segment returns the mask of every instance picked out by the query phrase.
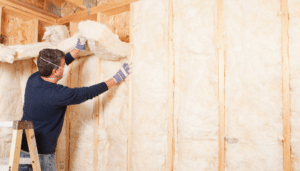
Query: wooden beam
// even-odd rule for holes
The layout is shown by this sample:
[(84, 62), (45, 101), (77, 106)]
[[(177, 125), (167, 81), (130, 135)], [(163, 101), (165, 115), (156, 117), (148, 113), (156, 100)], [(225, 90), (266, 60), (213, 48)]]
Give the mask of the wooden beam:
[[(39, 26), (39, 21), (38, 19), (34, 19), (32, 20), (31, 20), (27, 22), (28, 26), (27, 42), (26, 42), (27, 44), (32, 43), (36, 43), (38, 42)], [(38, 60), (36, 59), (38, 58), (32, 58), (32, 63), (31, 74), (32, 74), (38, 70), (37, 66), (34, 61)]]
[(1, 6), (4, 6), (3, 11), (6, 15), (10, 15), (23, 19), (27, 21), (30, 20), (35, 19), (35, 18), (50, 24), (55, 25), (56, 25), (56, 18), (37, 12), (27, 8), (21, 6), (10, 2), (6, 0), (1, 0), (0, 3)]
[(82, 9), (86, 9), (86, 8), (83, 4), (83, 0), (65, 0), (65, 1), (74, 5)]
[(174, 18), (173, 9), (173, 0), (169, 0), (169, 22), (168, 43), (169, 48), (168, 46), (169, 69), (169, 73), (168, 79), (169, 77), (168, 90), (169, 88), (168, 97), (168, 111), (169, 115), (168, 126), (168, 161), (167, 165), (168, 167), (168, 171), (173, 171), (174, 161), (175, 148), (174, 133), (174, 88), (175, 80), (174, 53), (173, 32), (173, 22)]
[[(95, 15), (98, 13), (109, 13), (117, 8), (122, 8), (120, 7), (125, 6), (131, 3), (138, 1), (139, 0), (116, 0), (114, 1), (100, 5), (96, 7), (91, 8), (90, 11), (90, 15)], [(73, 21), (79, 21), (83, 20), (88, 17), (89, 17), (87, 14), (87, 10), (83, 10), (83, 11), (78, 12), (72, 15), (62, 18), (58, 19), (57, 22), (59, 25), (67, 23)], [(123, 11), (118, 11), (121, 12)]]
[[(72, 111), (71, 108), (73, 107), (69, 106), (68, 106), (66, 111), (66, 115), (65, 119), (66, 123), (66, 152), (64, 165), (65, 171), (69, 171), (70, 169), (70, 123), (70, 116)], [(73, 65), (75, 61), (74, 61), (70, 64), (69, 68), (70, 68), (67, 79), (67, 86), (73, 88), (72, 83), (72, 73)], [(71, 36), (75, 34), (78, 30), (78, 23), (74, 23), (73, 22), (69, 23), (70, 34)]]
[(38, 23), (39, 23), (38, 19), (34, 19), (32, 20), (31, 20), (27, 22), (28, 26), (27, 42), (26, 42), (27, 44), (32, 43), (37, 43), (38, 41)]
[[(128, 80), (129, 78), (129, 95), (128, 100), (129, 98), (128, 105), (128, 126), (127, 145), (127, 171), (131, 171), (132, 166), (131, 162), (132, 158), (131, 153), (132, 128), (132, 118), (133, 100), (133, 85), (132, 74), (130, 74)], [(130, 4), (130, 30), (129, 37), (130, 43), (133, 43), (133, 27), (134, 29), (133, 23), (134, 9), (134, 5), (132, 4)], [(134, 52), (134, 47), (132, 47), (131, 53), (129, 57), (129, 60), (132, 61)]]
[[(95, 99), (95, 122), (94, 139), (94, 171), (97, 171), (98, 165), (98, 158), (99, 140), (99, 117), (101, 101), (100, 100), (100, 96), (97, 96)], [(102, 60), (98, 58), (94, 60), (97, 60), (96, 77), (97, 80), (95, 81), (98, 83), (100, 82), (101, 72), (101, 64)], [(99, 12), (97, 15), (97, 22), (101, 23), (100, 22), (101, 20), (101, 16)]]
[(104, 14), (108, 16), (110, 16), (125, 12), (130, 11), (130, 4), (116, 8), (114, 8), (114, 9), (102, 12)]
[(78, 32), (78, 23), (74, 22), (70, 22), (69, 27), (70, 36), (72, 36), (76, 33)]
[(63, 0), (43, 0), (47, 2), (45, 3), (49, 3), (50, 2), (55, 5), (59, 7), (61, 7), (62, 3), (66, 2)]
[(3, 15), (7, 15), (16, 17), (24, 20), (27, 21), (34, 19), (30, 14), (31, 13), (27, 13), (11, 7), (9, 6), (5, 6), (4, 4), (0, 4), (3, 6), (3, 11), (2, 9)]
[(23, 7), (39, 13), (42, 14), (49, 16), (50, 16), (56, 19), (61, 18), (60, 16), (56, 15), (45, 10), (39, 8), (33, 5), (29, 4), (28, 3), (17, 0), (6, 0), (8, 1), (21, 6)]
[(289, 67), (289, 48), (288, 50), (289, 42), (289, 37), (288, 33), (289, 23), (288, 8), (288, 4), (287, 0), (282, 0), (280, 1), (281, 5), (281, 10), (282, 14), (281, 16), (282, 46), (282, 57), (283, 65), (282, 63), (283, 69), (283, 80), (282, 78), (283, 84), (283, 117), (283, 135), (284, 139), (283, 144), (283, 163), (284, 171), (290, 171), (291, 169), (291, 141), (290, 143), (291, 135), (290, 114), (291, 109), (290, 106), (290, 93), (289, 89), (290, 89)]
[[(101, 103), (100, 96), (97, 96), (95, 100), (95, 123), (94, 140), (94, 171), (97, 171), (98, 165), (98, 158), (99, 140), (99, 115), (101, 111), (100, 112), (100, 107)], [(102, 60), (98, 58), (97, 57), (98, 62), (97, 63), (97, 68), (96, 72), (97, 82), (100, 82), (101, 72), (101, 66)], [(97, 22), (101, 23), (101, 14), (99, 13), (97, 13)]]
[(218, 91), (219, 99), (219, 167), (219, 171), (224, 171), (225, 169), (225, 102), (225, 94), (224, 90), (225, 84), (225, 51), (224, 44), (223, 17), (223, 9), (224, 11), (223, 4), (223, 0), (218, 0), (218, 5), (217, 3), (218, 9), (218, 20), (217, 18), (218, 24), (218, 41), (219, 47), (218, 51), (219, 61), (219, 93)]
[[(3, 6), (0, 6), (0, 35), (2, 35), (2, 21), (3, 13), (2, 15)], [(0, 43), (1, 45), (1, 41)]]
[[(63, 166), (61, 167), (65, 169), (65, 171), (69, 171), (70, 161), (70, 120), (71, 106), (68, 106), (66, 112), (65, 120), (66, 122), (66, 145), (65, 160), (66, 161), (62, 162), (57, 163)], [(67, 83), (68, 87), (71, 87), (71, 79), (72, 65), (74, 64), (70, 64), (70, 65), (69, 69), (70, 67), (69, 73), (67, 79)]]
[[(100, 97), (98, 96), (96, 97), (95, 98), (95, 108), (94, 112), (95, 118), (95, 122), (94, 139), (94, 171), (97, 171), (98, 163), (98, 156), (99, 138), (99, 119), (100, 105)], [(99, 58), (95, 58), (97, 67), (96, 70), (96, 82), (98, 83), (100, 82), (101, 72), (101, 60)]]

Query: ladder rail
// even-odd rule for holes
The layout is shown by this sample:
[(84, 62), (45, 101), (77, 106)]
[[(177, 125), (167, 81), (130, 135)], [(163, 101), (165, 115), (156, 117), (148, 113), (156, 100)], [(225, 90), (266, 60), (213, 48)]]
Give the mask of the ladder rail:
[(34, 132), (33, 123), (30, 121), (15, 121), (11, 122), (0, 122), (0, 128), (11, 128), (13, 129), (13, 133), (11, 147), (10, 155), (9, 159), (8, 166), (0, 166), (0, 171), (4, 170), (7, 171), (18, 171), (19, 165), (24, 163), (20, 163), (20, 155), (22, 138), (23, 130), (25, 130), (27, 140), (29, 149), (30, 156), (30, 160), (33, 168), (33, 171), (41, 171), (41, 169), (38, 152), (37, 149), (35, 136)]

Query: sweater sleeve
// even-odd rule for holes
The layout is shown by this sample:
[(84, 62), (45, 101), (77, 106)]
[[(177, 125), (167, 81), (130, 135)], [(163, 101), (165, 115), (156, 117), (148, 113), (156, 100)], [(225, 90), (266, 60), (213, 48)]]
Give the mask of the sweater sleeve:
[(70, 64), (75, 60), (70, 53), (71, 52), (68, 52), (65, 57), (65, 62), (68, 66)]
[(71, 88), (60, 85), (58, 85), (58, 86), (53, 94), (52, 93), (51, 100), (55, 105), (64, 106), (76, 104), (79, 104), (95, 97), (102, 93), (103, 93), (108, 90), (107, 84), (103, 82), (89, 87), (75, 88)]

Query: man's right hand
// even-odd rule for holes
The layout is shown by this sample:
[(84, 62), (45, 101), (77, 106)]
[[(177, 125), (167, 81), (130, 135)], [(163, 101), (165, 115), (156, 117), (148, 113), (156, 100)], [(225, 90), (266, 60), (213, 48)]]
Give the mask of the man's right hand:
[(124, 63), (120, 70), (116, 73), (117, 74), (113, 76), (113, 78), (118, 84), (123, 80), (130, 74), (132, 69), (132, 65), (130, 61), (129, 63)]

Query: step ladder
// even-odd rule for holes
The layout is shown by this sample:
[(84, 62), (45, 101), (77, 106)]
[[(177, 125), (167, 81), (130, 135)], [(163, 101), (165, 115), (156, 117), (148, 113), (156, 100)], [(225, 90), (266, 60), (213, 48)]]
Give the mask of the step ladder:
[[(32, 167), (33, 171), (41, 171), (41, 168), (37, 149), (35, 136), (33, 127), (33, 123), (30, 121), (13, 121), (9, 122), (0, 122), (0, 128), (12, 128), (13, 130), (11, 147), (9, 160), (8, 165), (9, 166), (0, 166), (0, 171), (18, 171), (19, 165), (20, 164), (32, 164)], [(22, 159), (22, 157), (20, 161), (20, 159), (21, 144), (23, 131), (24, 129), (26, 134), (31, 160)]]

